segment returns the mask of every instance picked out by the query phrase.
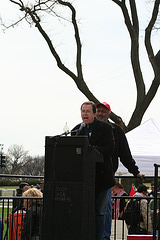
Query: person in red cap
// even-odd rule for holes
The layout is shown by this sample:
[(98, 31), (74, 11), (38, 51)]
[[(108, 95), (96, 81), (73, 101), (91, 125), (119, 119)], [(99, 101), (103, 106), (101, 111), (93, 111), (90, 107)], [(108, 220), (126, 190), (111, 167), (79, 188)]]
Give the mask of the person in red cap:
[[(113, 131), (113, 132), (115, 139), (115, 149), (112, 158), (113, 165), (113, 169), (114, 173), (117, 171), (119, 163), (119, 158), (122, 163), (128, 170), (131, 173), (136, 177), (139, 177), (142, 181), (144, 177), (144, 176), (139, 170), (138, 165), (137, 167), (136, 163), (131, 154), (127, 139), (124, 132), (121, 127), (117, 124), (113, 123), (108, 120), (111, 114), (111, 108), (109, 104), (105, 102), (103, 102), (97, 104), (97, 108), (96, 115), (97, 119), (98, 119), (104, 122), (111, 124)], [(107, 193), (108, 202), (107, 206), (106, 223), (104, 238), (105, 239), (110, 239), (111, 232), (112, 214), (111, 198), (112, 196), (112, 189), (110, 188)]]

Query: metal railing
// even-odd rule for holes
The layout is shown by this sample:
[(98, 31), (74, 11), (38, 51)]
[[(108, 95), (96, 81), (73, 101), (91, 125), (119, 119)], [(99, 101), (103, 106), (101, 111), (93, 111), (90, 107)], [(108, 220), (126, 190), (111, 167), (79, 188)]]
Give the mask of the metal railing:
[[(0, 197), (0, 212), (1, 220), (0, 235), (0, 239), (3, 240), (19, 240), (24, 238), (21, 238), (21, 233), (24, 231), (26, 235), (26, 228), (31, 232), (28, 232), (29, 238), (29, 239), (33, 239), (34, 232), (33, 232), (29, 230), (32, 229), (33, 231), (36, 229), (33, 229), (33, 224), (35, 224), (35, 219), (39, 219), (41, 221), (36, 224), (38, 228), (38, 236), (42, 236), (41, 235), (40, 229), (41, 230), (40, 224), (41, 226), (42, 212), (42, 204), (38, 204), (43, 201), (43, 198), (35, 197)], [(27, 225), (24, 229), (24, 221), (25, 215), (27, 210), (29, 210), (30, 214), (29, 213), (29, 218), (26, 222)], [(27, 206), (25, 209), (23, 206), (23, 201), (27, 201)], [(28, 203), (30, 200), (34, 202), (29, 206)], [(13, 207), (13, 203), (15, 200), (17, 204), (14, 205), (14, 207)], [(35, 238), (36, 240), (36, 235)]]
[[(21, 238), (22, 229), (24, 229), (24, 220), (26, 212), (29, 208), (30, 214), (30, 218), (29, 225), (26, 227), (30, 230), (32, 228), (31, 224), (34, 222), (32, 218), (33, 216), (32, 212), (34, 209), (34, 218), (38, 217), (38, 219), (42, 220), (42, 203), (40, 206), (40, 212), (39, 209), (39, 201), (43, 202), (43, 198), (37, 197), (31, 197), (13, 196), (0, 196), (0, 240), (19, 240), (24, 238)], [(1, 174), (0, 174), (0, 178), (25, 179), (42, 179), (45, 177), (43, 176), (21, 175)], [(40, 225), (41, 223), (40, 221), (37, 225), (39, 230), (39, 239), (41, 239), (41, 234), (40, 229), (41, 229)], [(23, 204), (24, 199), (25, 200), (27, 201), (27, 205), (26, 209), (24, 209)], [(32, 232), (31, 231), (27, 234), (29, 235), (29, 239), (33, 239)], [(28, 203), (30, 200), (35, 201), (33, 205), (29, 206)], [(3, 191), (1, 191), (1, 195), (2, 195)], [(36, 240), (36, 236), (35, 235), (35, 240)], [(35, 209), (34, 207), (35, 204)]]
[[(17, 200), (18, 201), (22, 200), (22, 197), (6, 197), (0, 196), (0, 218), (1, 216), (0, 225), (0, 240), (16, 240), (14, 239), (20, 240), (21, 231), (23, 228), (23, 224), (25, 213), (23, 210), (16, 213), (14, 211), (13, 206), (13, 202)], [(114, 219), (112, 221), (112, 230), (111, 239), (114, 240), (126, 240), (127, 238), (128, 233), (128, 229), (124, 219), (120, 220)], [(158, 179), (160, 176), (158, 176), (158, 169), (160, 165), (155, 164), (155, 176), (146, 176), (146, 178), (154, 178), (155, 194), (156, 197), (153, 198), (149, 197), (145, 198), (148, 202), (148, 207), (149, 205), (149, 201), (154, 198), (154, 206), (153, 229), (153, 240), (156, 240), (156, 236), (157, 214), (157, 202), (158, 204), (157, 192), (156, 192), (158, 184)], [(45, 176), (40, 176), (20, 175), (0, 174), (0, 178), (15, 178), (28, 179), (32, 178), (37, 179), (43, 179), (44, 177)], [(113, 197), (111, 198), (118, 199), (124, 198), (127, 199), (125, 200), (135, 198), (126, 196), (124, 197)], [(123, 178), (135, 178), (132, 176), (116, 176), (116, 178)], [(43, 199), (39, 198), (32, 198), (37, 201), (39, 199)], [(40, 235), (39, 239), (41, 239), (41, 233), (39, 233)], [(160, 218), (158, 219), (159, 223), (160, 223)], [(13, 224), (13, 222), (17, 223), (18, 224)], [(160, 236), (159, 234), (159, 238), (160, 240)], [(30, 238), (31, 240), (31, 235)]]
[[(25, 199), (32, 199), (37, 200), (41, 199), (42, 200), (41, 198), (33, 198), (13, 197), (0, 197), (0, 212), (1, 220), (3, 223), (3, 232), (2, 229), (0, 233), (1, 235), (1, 240), (9, 240), (20, 239), (21, 231), (22, 228), (23, 230), (23, 222), (26, 210), (22, 209), (21, 210), (19, 209), (16, 213), (13, 207), (13, 201), (17, 200), (21, 201)], [(112, 232), (111, 239), (117, 240), (122, 239), (127, 239), (128, 231), (128, 229), (124, 219), (120, 220), (118, 220), (114, 218), (112, 221)], [(124, 196), (126, 197), (111, 197), (114, 199), (124, 199), (126, 200), (131, 199), (131, 200), (136, 198), (134, 197)], [(147, 197), (145, 198), (148, 202), (148, 206), (147, 211), (148, 213), (149, 205), (149, 201), (150, 201), (155, 198)], [(148, 221), (148, 214), (147, 216), (147, 223)], [(116, 210), (116, 204), (115, 206), (115, 212)], [(142, 199), (144, 198), (140, 198), (138, 199)], [(39, 234), (41, 235), (40, 231)]]
[[(151, 218), (151, 224), (152, 232), (154, 228), (157, 230), (157, 227), (155, 226), (160, 226), (160, 214), (159, 217), (155, 220), (157, 220), (156, 222), (154, 221), (152, 216), (151, 215), (150, 203), (152, 200), (153, 202), (155, 198), (153, 197), (142, 197), (120, 196), (122, 197), (113, 196), (112, 199), (114, 201), (114, 205), (113, 209), (114, 209), (112, 224), (112, 232), (111, 239), (117, 240), (118, 239), (127, 239), (129, 225), (126, 224), (125, 215), (125, 208), (124, 208), (122, 217), (117, 219), (116, 218), (116, 214), (115, 214), (118, 209), (116, 207), (116, 201), (121, 199), (125, 200), (127, 206), (128, 201), (132, 201), (136, 200), (140, 203), (141, 200), (144, 199), (147, 201), (147, 205), (146, 214), (147, 222), (146, 229), (143, 230), (146, 230), (146, 234), (154, 234), (152, 233), (154, 232), (148, 233), (149, 222), (149, 218)], [(143, 222), (143, 219), (141, 215), (140, 215), (138, 220), (137, 218), (137, 226), (140, 226), (141, 222)], [(157, 199), (159, 203), (157, 206), (158, 209), (160, 209), (160, 198), (157, 197)], [(160, 235), (158, 234), (159, 235), (155, 238), (158, 240), (160, 239)], [(134, 210), (132, 208), (132, 210), (134, 214)], [(140, 205), (139, 203), (139, 207), (140, 209)], [(156, 233), (157, 235), (157, 231), (156, 230)], [(138, 214), (137, 215), (138, 217)], [(131, 217), (132, 219), (132, 216)], [(136, 232), (135, 233), (136, 235)], [(153, 238), (154, 240), (154, 237)]]

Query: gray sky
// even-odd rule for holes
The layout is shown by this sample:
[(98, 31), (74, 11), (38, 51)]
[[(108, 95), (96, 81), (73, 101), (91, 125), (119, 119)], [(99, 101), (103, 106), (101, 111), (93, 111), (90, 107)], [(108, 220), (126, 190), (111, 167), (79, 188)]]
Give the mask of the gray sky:
[[(4, 151), (7, 151), (8, 147), (14, 144), (23, 145), (24, 149), (29, 151), (29, 155), (44, 155), (45, 136), (52, 136), (63, 133), (63, 127), (67, 121), (70, 131), (77, 123), (81, 122), (80, 111), (80, 104), (88, 99), (78, 90), (73, 80), (59, 70), (54, 59), (50, 53), (47, 45), (38, 31), (34, 26), (30, 27), (28, 23), (25, 22), (16, 27), (8, 29), (5, 33), (0, 28), (0, 68), (1, 90), (0, 98), (1, 106), (0, 130), (1, 134), (0, 139), (0, 143), (4, 143)], [(130, 42), (127, 30), (125, 28), (123, 18), (119, 7), (109, 0), (95, 1), (96, 0), (88, 1), (84, 0), (78, 1), (73, 1), (77, 8), (77, 18), (79, 23), (82, 43), (82, 61), (85, 80), (91, 90), (100, 101), (106, 101), (111, 105), (112, 111), (121, 116), (126, 124), (127, 124), (135, 105), (136, 93), (135, 86), (130, 63)], [(73, 34), (72, 29), (63, 23), (56, 22), (54, 17), (47, 26), (47, 20), (41, 17), (57, 50), (62, 57), (63, 61), (70, 69), (74, 71), (75, 60)], [(21, 13), (14, 4), (9, 3), (9, 0), (0, 0), (0, 14), (3, 20), (7, 25), (12, 23), (12, 20), (17, 18)], [(144, 116), (143, 122), (153, 117), (160, 124), (160, 111), (158, 111), (160, 99), (160, 90), (159, 89), (157, 95)], [(147, 88), (152, 80), (152, 72), (144, 53), (140, 57)], [(145, 20), (150, 12), (145, 8), (144, 1), (138, 1), (140, 5), (139, 10), (144, 19), (141, 23), (141, 29), (146, 24)], [(160, 49), (158, 35), (153, 39), (155, 48)], [(143, 30), (140, 33), (142, 43)]]

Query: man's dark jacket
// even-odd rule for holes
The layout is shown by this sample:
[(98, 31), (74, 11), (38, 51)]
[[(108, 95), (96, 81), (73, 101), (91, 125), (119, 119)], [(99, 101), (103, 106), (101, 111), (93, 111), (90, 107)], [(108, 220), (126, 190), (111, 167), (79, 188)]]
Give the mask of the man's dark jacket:
[(131, 153), (128, 143), (127, 139), (124, 132), (120, 126), (114, 123), (109, 122), (109, 125), (110, 123), (112, 127), (115, 140), (115, 148), (112, 159), (113, 163), (113, 168), (114, 172), (116, 172), (118, 168), (119, 162), (118, 158), (120, 158), (120, 160), (122, 163), (128, 170), (131, 174), (132, 173), (135, 177), (139, 172), (138, 166), (137, 166), (135, 161), (132, 156)]
[[(113, 171), (112, 160), (111, 156), (112, 156), (114, 149), (114, 138), (112, 129), (111, 125), (103, 122), (95, 118), (93, 123), (89, 125), (91, 126), (92, 131), (88, 138), (89, 139), (89, 143), (90, 145), (95, 147), (96, 150), (100, 152), (103, 156), (103, 158), (104, 162), (100, 163), (96, 163), (96, 174), (95, 183), (96, 191), (102, 191), (107, 189), (115, 185), (115, 180)], [(87, 128), (87, 126), (80, 131), (79, 135), (85, 135), (85, 128)], [(72, 131), (79, 129), (80, 125), (79, 123)]]

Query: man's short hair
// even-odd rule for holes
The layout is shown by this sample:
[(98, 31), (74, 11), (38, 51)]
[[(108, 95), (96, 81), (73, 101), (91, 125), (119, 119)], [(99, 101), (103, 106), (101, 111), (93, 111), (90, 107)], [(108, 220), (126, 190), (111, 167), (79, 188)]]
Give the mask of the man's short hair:
[(27, 185), (28, 187), (29, 185), (29, 184), (25, 182), (21, 182), (19, 186), (20, 189), (24, 189), (22, 188)]
[(142, 184), (138, 186), (137, 191), (137, 192), (141, 193), (144, 192), (142, 191), (147, 192), (148, 188), (148, 187), (143, 184)]
[(88, 101), (84, 102), (81, 106), (81, 111), (83, 106), (84, 105), (91, 105), (92, 107), (93, 113), (96, 113), (96, 104), (92, 101)]

